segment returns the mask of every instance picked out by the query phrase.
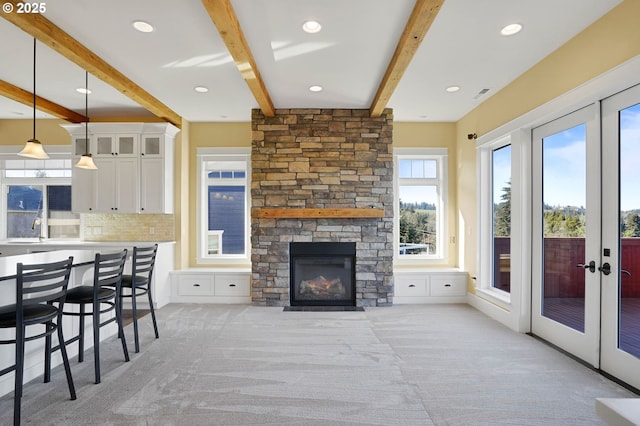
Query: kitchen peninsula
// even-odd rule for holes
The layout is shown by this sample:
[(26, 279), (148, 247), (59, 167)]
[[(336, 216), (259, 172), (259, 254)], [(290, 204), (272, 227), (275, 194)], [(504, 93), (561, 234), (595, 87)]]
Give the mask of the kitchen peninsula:
[[(0, 265), (4, 265), (6, 261), (11, 262), (11, 258), (16, 255), (23, 255), (64, 250), (72, 250), (98, 252), (111, 252), (126, 248), (131, 252), (134, 246), (147, 246), (156, 243), (151, 241), (122, 241), (118, 242), (108, 241), (56, 240), (44, 239), (27, 241), (21, 240), (10, 240), (0, 241), (0, 259), (4, 260)], [(169, 273), (174, 269), (175, 261), (174, 253), (175, 241), (158, 241), (158, 250), (154, 272), (152, 289), (154, 297), (155, 308), (160, 308), (170, 302), (170, 278)], [(15, 260), (27, 263), (33, 263), (27, 255), (26, 260)], [(125, 270), (126, 274), (130, 265), (130, 261), (128, 261)], [(0, 276), (5, 274), (4, 269), (0, 269)], [(141, 299), (140, 304), (144, 306), (145, 301)]]

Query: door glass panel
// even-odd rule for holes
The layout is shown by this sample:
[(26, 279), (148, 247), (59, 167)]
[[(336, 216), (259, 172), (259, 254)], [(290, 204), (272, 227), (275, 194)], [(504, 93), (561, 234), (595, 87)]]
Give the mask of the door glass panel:
[(640, 208), (640, 169), (637, 162), (640, 157), (640, 104), (638, 104), (620, 111), (620, 235), (620, 269), (618, 300), (619, 311), (618, 344), (619, 348), (640, 358)]
[(584, 333), (585, 309), (585, 269), (576, 266), (585, 262), (586, 149), (586, 125), (582, 124), (546, 137), (542, 141), (543, 174), (542, 179), (543, 201), (543, 270), (542, 315)]
[(108, 136), (99, 136), (96, 143), (97, 147), (97, 154), (100, 155), (107, 155), (112, 154), (112, 137)]
[(118, 138), (118, 153), (121, 155), (132, 154), (135, 152), (134, 149), (134, 137), (130, 136), (121, 136), (119, 137)]
[(160, 137), (145, 137), (144, 142), (144, 154), (147, 155), (159, 155), (160, 153)]
[(43, 200), (43, 186), (21, 185), (9, 185), (7, 192), (7, 238), (39, 238), (41, 235)]
[(493, 281), (493, 287), (510, 293), (510, 271), (511, 211), (511, 146), (508, 145), (492, 151), (492, 186), (493, 208)]
[(48, 238), (78, 238), (80, 235), (80, 215), (71, 211), (71, 200), (72, 188), (68, 185), (49, 185), (47, 188), (47, 199), (48, 213), (47, 217), (48, 233)]

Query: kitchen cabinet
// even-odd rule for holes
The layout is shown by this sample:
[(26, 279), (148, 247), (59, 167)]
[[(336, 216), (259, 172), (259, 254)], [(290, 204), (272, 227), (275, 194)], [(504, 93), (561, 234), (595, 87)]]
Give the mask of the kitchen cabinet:
[(115, 156), (124, 157), (135, 157), (138, 155), (139, 135), (135, 134), (94, 134), (92, 138), (92, 151), (95, 157), (111, 157)]
[(97, 157), (93, 159), (99, 170), (94, 171), (95, 175), (95, 212), (120, 213), (136, 213), (138, 210), (139, 190), (138, 179), (138, 162), (136, 158), (125, 157), (115, 158), (105, 158)]
[[(167, 123), (91, 123), (89, 129), (90, 151), (99, 170), (95, 171), (73, 168), (72, 175), (72, 211), (82, 213), (173, 213), (174, 156), (173, 141), (179, 129)], [(71, 134), (74, 163), (86, 152), (85, 124), (61, 125)]]
[(173, 193), (174, 177), (173, 136), (165, 134), (143, 134), (141, 138), (140, 149), (140, 213), (173, 213), (173, 206), (174, 200)]
[[(92, 170), (76, 168), (74, 167), (72, 174), (72, 211), (76, 213), (92, 213), (96, 211), (95, 187), (96, 181), (96, 171)], [(74, 164), (78, 161), (79, 157), (74, 157)]]

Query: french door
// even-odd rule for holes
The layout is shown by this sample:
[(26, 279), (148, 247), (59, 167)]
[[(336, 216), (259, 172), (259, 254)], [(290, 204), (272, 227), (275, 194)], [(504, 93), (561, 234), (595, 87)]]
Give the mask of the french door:
[(601, 219), (600, 215), (601, 195), (600, 184), (601, 166), (597, 111), (595, 106), (590, 106), (534, 129), (532, 137), (532, 156), (533, 162), (532, 199), (532, 312), (531, 325), (533, 333), (595, 366), (599, 364), (600, 252)]
[(533, 165), (532, 199), (532, 332), (592, 365), (640, 389), (640, 85), (535, 129), (532, 138)]
[(603, 188), (607, 188), (603, 204), (603, 250), (611, 249), (611, 274), (602, 274), (601, 351), (601, 369), (640, 389), (640, 202), (640, 86), (636, 86), (602, 101), (603, 162), (606, 172), (602, 175)]

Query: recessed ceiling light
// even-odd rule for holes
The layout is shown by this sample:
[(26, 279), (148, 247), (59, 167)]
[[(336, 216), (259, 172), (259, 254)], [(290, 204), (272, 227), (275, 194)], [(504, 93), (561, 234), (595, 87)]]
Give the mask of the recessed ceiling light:
[(154, 27), (150, 24), (144, 21), (134, 21), (132, 25), (137, 30), (144, 33), (149, 33), (154, 31)]
[(501, 35), (506, 36), (510, 36), (516, 34), (522, 30), (522, 26), (521, 24), (513, 23), (515, 24), (510, 24), (506, 26), (500, 31)]
[(80, 87), (76, 89), (77, 92), (83, 94), (90, 94), (92, 93), (91, 90), (81, 87)]
[(319, 92), (323, 90), (322, 86), (317, 85), (313, 85), (309, 87), (309, 91), (314, 92)]
[(202, 86), (198, 86), (194, 87), (194, 90), (199, 93), (206, 93), (210, 90), (206, 87)]
[(451, 93), (456, 92), (460, 90), (460, 86), (456, 86), (454, 85), (446, 88), (446, 91)]
[(311, 20), (305, 22), (302, 27), (305, 32), (310, 33), (316, 33), (320, 31), (322, 27), (320, 23), (316, 21)]

